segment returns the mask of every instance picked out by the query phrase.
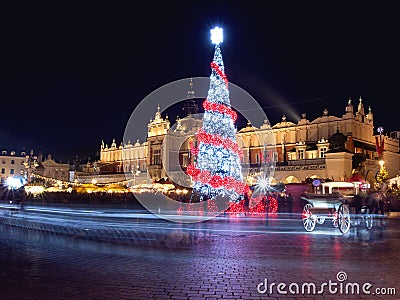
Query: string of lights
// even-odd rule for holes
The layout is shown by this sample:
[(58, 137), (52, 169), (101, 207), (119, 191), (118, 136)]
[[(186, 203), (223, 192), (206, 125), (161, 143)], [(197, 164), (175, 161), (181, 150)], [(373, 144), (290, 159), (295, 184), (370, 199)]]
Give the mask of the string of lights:
[[(88, 183), (84, 183), (76, 181), (66, 181), (55, 178), (49, 177), (44, 176), (36, 174), (32, 174), (32, 177), (38, 179), (43, 180), (50, 183), (51, 184), (55, 185), (72, 186), (84, 186), (88, 184)], [(129, 179), (120, 181), (106, 183), (102, 184), (98, 184), (94, 178), (94, 182), (89, 183), (91, 184), (96, 184), (100, 186), (108, 187), (118, 185), (124, 186), (128, 185), (133, 182), (133, 179)]]
[(214, 55), (211, 67), (210, 84), (207, 97), (203, 103), (205, 111), (203, 118), (203, 126), (197, 132), (198, 147), (191, 146), (191, 153), (195, 159), (192, 165), (187, 166), (187, 174), (192, 177), (194, 191), (203, 195), (208, 199), (212, 199), (218, 195), (223, 196), (227, 196), (231, 202), (235, 203), (240, 201), (248, 190), (248, 186), (243, 182), (243, 178), (240, 161), (242, 153), (236, 141), (236, 130), (234, 124), (237, 118), (237, 114), (232, 109), (230, 103), (227, 77), (224, 71), (224, 65), (221, 50), (219, 45), (223, 40), (222, 28), (217, 27), (211, 30), (211, 39), (215, 47)]

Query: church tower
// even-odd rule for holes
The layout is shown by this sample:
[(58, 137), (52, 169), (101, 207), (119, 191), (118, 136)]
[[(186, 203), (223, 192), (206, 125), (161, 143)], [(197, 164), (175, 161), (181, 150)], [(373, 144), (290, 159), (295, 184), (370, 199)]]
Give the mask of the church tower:
[(184, 113), (184, 117), (196, 114), (198, 114), (199, 110), (198, 106), (195, 101), (195, 93), (193, 87), (193, 80), (191, 77), (189, 85), (189, 89), (187, 93), (187, 99), (184, 104), (183, 109)]

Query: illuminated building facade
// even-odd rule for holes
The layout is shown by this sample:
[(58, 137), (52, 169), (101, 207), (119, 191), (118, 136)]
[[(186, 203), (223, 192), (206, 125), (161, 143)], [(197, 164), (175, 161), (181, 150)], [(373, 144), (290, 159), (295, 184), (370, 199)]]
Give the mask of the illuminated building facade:
[[(356, 110), (351, 100), (348, 100), (344, 114), (340, 117), (329, 115), (328, 109), (324, 109), (321, 116), (311, 121), (306, 118), (306, 113), (302, 114), (301, 118), (297, 123), (289, 122), (284, 115), (281, 122), (271, 126), (267, 123), (257, 128), (250, 125), (238, 131), (238, 139), (244, 154), (244, 163), (250, 166), (249, 174), (259, 173), (261, 165), (261, 157), (267, 155), (269, 161), (274, 161), (275, 165), (274, 180), (286, 183), (303, 181), (307, 178), (326, 178), (339, 181), (345, 181), (351, 177), (354, 169), (361, 173), (369, 182), (373, 182), (376, 174), (380, 170), (378, 161), (384, 159), (386, 167), (391, 177), (398, 175), (400, 165), (399, 150), (399, 141), (397, 133), (378, 137), (384, 141), (385, 149), (380, 156), (376, 150), (376, 140), (377, 136), (374, 132), (374, 122), (371, 107), (366, 114), (363, 102), (360, 97)], [(274, 145), (269, 142), (271, 138), (275, 141)]]
[(0, 157), (0, 164), (1, 162), (0, 172), (1, 184), (4, 184), (8, 177), (29, 177), (33, 174), (59, 180), (65, 181), (69, 181), (69, 164), (56, 162), (49, 153), (46, 160), (42, 160), (42, 154), (37, 157), (33, 154), (33, 150), (28, 154), (24, 151), (21, 152), (2, 150)]
[[(296, 123), (287, 120), (285, 114), (280, 122), (272, 126), (267, 122), (259, 127), (252, 126), (250, 122), (236, 133), (238, 143), (243, 152), (242, 163), (249, 184), (259, 175), (265, 161), (272, 162), (271, 182), (295, 183), (304, 181), (309, 178), (318, 178), (342, 181), (349, 179), (355, 170), (371, 183), (375, 181), (375, 176), (380, 167), (378, 161), (383, 159), (390, 178), (398, 175), (400, 166), (399, 141), (398, 131), (386, 135), (374, 133), (374, 118), (370, 106), (366, 114), (363, 101), (360, 96), (356, 108), (350, 98), (344, 106), (344, 114), (339, 117), (330, 115), (328, 109), (324, 109), (321, 116), (309, 121), (304, 112)], [(164, 178), (185, 180), (183, 174), (192, 158), (190, 154), (190, 142), (197, 142), (195, 133), (201, 126), (201, 119), (196, 117), (198, 109), (194, 102), (193, 86), (191, 81), (185, 108), (187, 117), (180, 119), (172, 127), (167, 116), (163, 118), (158, 105), (154, 118), (148, 125), (147, 141), (117, 146), (114, 139), (110, 148), (102, 142), (100, 152), (100, 160), (97, 165), (102, 167), (100, 173), (111, 172), (132, 172), (139, 167), (141, 174), (138, 178), (138, 182), (154, 182)], [(384, 150), (381, 154), (377, 150), (377, 141), (384, 142)]]
[(67, 163), (63, 163), (57, 162), (53, 159), (51, 155), (49, 154), (46, 159), (41, 162), (39, 167), (35, 169), (34, 173), (38, 175), (62, 181), (68, 181), (69, 179), (69, 164)]
[(2, 186), (8, 177), (21, 176), (25, 176), (25, 168), (24, 164), (26, 157), (26, 152), (23, 151), (19, 153), (13, 150), (12, 151), (2, 150), (0, 157), (0, 182)]

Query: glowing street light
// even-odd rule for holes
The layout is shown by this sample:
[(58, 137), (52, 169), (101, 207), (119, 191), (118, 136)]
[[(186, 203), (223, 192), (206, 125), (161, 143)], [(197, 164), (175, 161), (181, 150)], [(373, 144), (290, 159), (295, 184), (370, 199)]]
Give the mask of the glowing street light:
[(22, 187), (25, 183), (25, 181), (20, 177), (10, 177), (12, 176), (8, 177), (6, 181), (6, 185), (7, 185), (9, 189), (18, 189)]
[(136, 184), (136, 176), (137, 176), (142, 172), (139, 169), (139, 165), (136, 165), (136, 171), (134, 166), (131, 171), (133, 176), (134, 181), (133, 182), (134, 187)]

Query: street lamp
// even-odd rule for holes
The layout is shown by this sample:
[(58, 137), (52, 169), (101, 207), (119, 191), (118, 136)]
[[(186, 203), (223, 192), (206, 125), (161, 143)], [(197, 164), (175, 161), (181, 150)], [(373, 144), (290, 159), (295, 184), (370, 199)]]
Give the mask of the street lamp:
[(25, 165), (26, 172), (25, 174), (27, 182), (28, 184), (31, 180), (31, 173), (33, 173), (33, 170), (37, 168), (39, 165), (37, 161), (37, 156), (34, 156), (34, 154), (32, 149), (29, 155), (26, 155), (25, 160), (23, 163), (24, 167)]
[(134, 181), (133, 182), (134, 187), (136, 184), (136, 176), (137, 176), (141, 173), (139, 169), (139, 165), (136, 165), (136, 167), (133, 167), (131, 171), (133, 176)]

